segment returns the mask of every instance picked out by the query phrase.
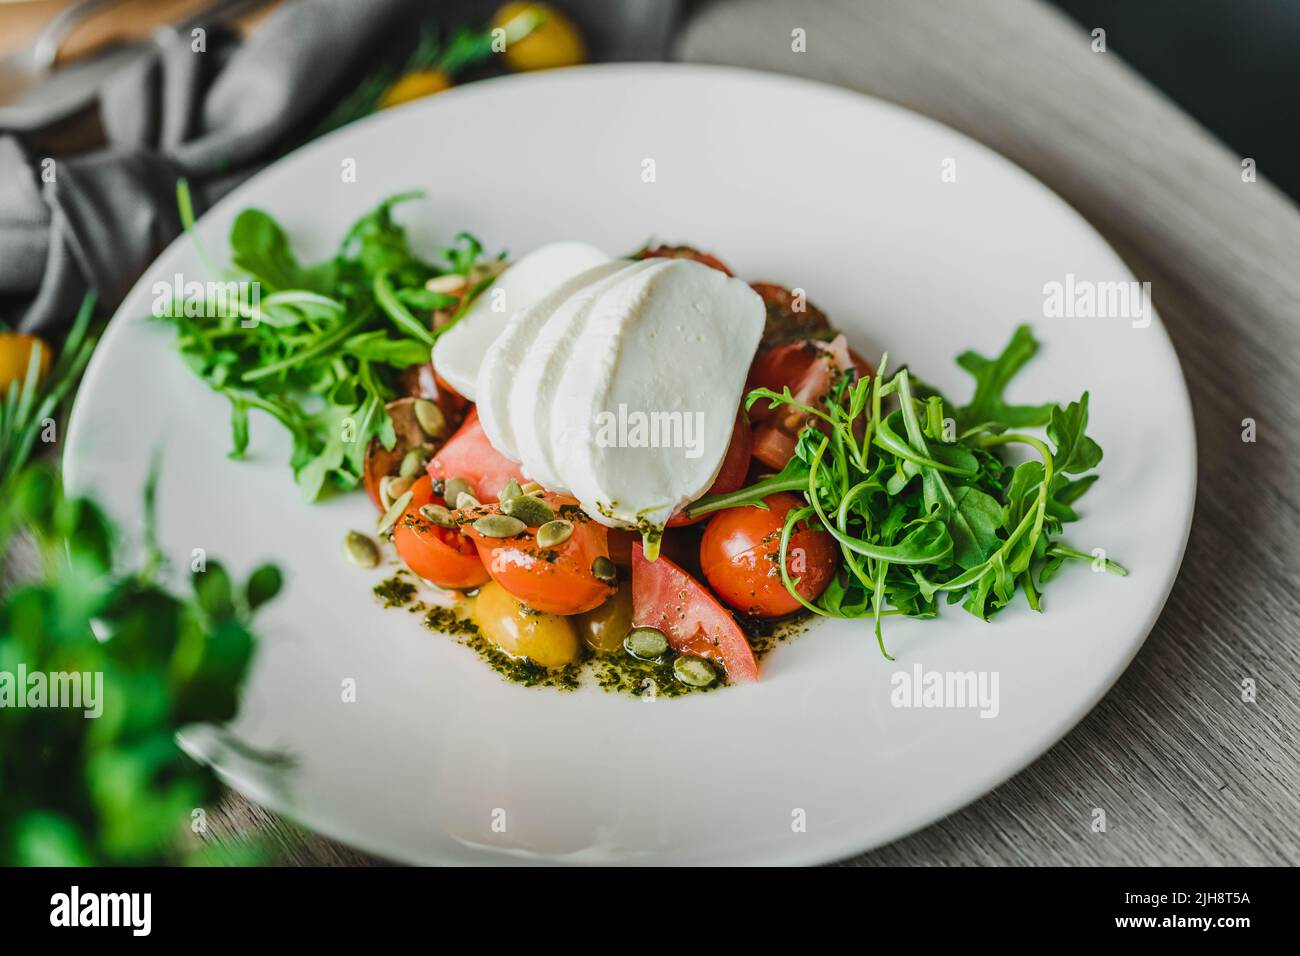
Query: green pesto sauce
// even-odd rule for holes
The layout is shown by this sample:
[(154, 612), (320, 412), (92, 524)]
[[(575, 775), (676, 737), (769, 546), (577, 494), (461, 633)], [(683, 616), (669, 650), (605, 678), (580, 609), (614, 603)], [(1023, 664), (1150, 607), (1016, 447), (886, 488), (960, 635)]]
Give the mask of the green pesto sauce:
[(372, 591), (385, 607), (405, 607), (413, 601), (417, 592), (416, 585), (407, 580), (402, 573), (398, 573), (375, 586)]
[(790, 616), (776, 620), (761, 619), (737, 614), (736, 619), (756, 657), (760, 661), (779, 644), (793, 639), (806, 631), (813, 617), (812, 612), (801, 610)]
[[(375, 595), (386, 608), (402, 607), (410, 612), (423, 614), (422, 624), (429, 630), (448, 635), (475, 653), (505, 680), (531, 687), (548, 687), (563, 691), (572, 691), (583, 685), (585, 678), (591, 678), (606, 692), (621, 693), (640, 698), (675, 697), (715, 690), (726, 685), (722, 670), (717, 668), (719, 679), (707, 687), (694, 687), (683, 683), (674, 676), (672, 653), (657, 661), (643, 661), (624, 652), (610, 655), (597, 655), (584, 647), (578, 660), (558, 669), (548, 669), (527, 658), (514, 657), (483, 637), (473, 621), (453, 608), (428, 606), (415, 599), (418, 589), (408, 578), (409, 573), (402, 569), (374, 588)], [(803, 632), (810, 616), (805, 613), (773, 622), (738, 615), (737, 619), (757, 658), (761, 659), (777, 645)]]

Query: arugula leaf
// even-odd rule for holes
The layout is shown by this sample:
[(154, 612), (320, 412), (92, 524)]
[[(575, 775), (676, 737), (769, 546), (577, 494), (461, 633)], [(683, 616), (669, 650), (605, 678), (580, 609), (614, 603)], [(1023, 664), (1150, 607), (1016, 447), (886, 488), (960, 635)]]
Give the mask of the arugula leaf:
[[(232, 458), (244, 457), (250, 443), (249, 416), (253, 409), (271, 415), (291, 433), (294, 448), (289, 462), (302, 494), (309, 500), (354, 487), (362, 476), (365, 450), (373, 439), (390, 448), (396, 439), (385, 405), (401, 395), (401, 374), (409, 367), (428, 364), (436, 316), (461, 300), (426, 289), (427, 280), (452, 271), (468, 275), (475, 290), (492, 281), (497, 265), (482, 262), (483, 244), (461, 232), (451, 247), (436, 252), (447, 259), (445, 267), (425, 260), (412, 249), (405, 229), (395, 219), (394, 208), (421, 195), (409, 192), (388, 197), (363, 216), (346, 232), (333, 259), (310, 266), (301, 265), (284, 230), (268, 213), (253, 209), (241, 211), (231, 230), (232, 276), (258, 283), (263, 290), (258, 309), (225, 301), (204, 302), (165, 318), (177, 328), (177, 344), (187, 365), (231, 402)], [(177, 191), (187, 229), (193, 224), (183, 183)]]
[(958, 426), (965, 428), (991, 421), (1007, 428), (1029, 427), (1046, 424), (1054, 406), (1051, 402), (1040, 405), (1010, 405), (1005, 402), (1003, 393), (1013, 377), (1037, 352), (1039, 346), (1027, 324), (1016, 328), (1009, 343), (996, 358), (990, 359), (970, 350), (960, 353), (956, 363), (975, 378), (976, 386), (971, 402), (957, 410)]
[(1064, 410), (1053, 406), (1047, 432), (1055, 447), (1056, 466), (1063, 474), (1080, 474), (1096, 467), (1102, 459), (1102, 449), (1084, 433), (1088, 422), (1089, 394), (1085, 391), (1080, 400), (1069, 404)]
[(265, 212), (252, 208), (241, 211), (232, 227), (230, 239), (233, 264), (267, 287), (268, 291), (294, 288), (301, 283), (301, 270), (290, 249), (288, 238), (276, 222)]

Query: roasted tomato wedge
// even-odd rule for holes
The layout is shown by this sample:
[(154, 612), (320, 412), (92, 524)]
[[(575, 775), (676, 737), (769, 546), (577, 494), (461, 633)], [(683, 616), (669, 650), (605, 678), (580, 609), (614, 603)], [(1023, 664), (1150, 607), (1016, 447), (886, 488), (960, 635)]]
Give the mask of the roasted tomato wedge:
[[(793, 494), (781, 493), (765, 498), (768, 510), (749, 506), (728, 509), (717, 513), (705, 530), (700, 549), (701, 569), (711, 588), (732, 607), (748, 615), (765, 618), (782, 616), (798, 610), (801, 605), (782, 583), (779, 562), (781, 533), (789, 510), (802, 507), (803, 501)], [(838, 551), (833, 536), (802, 521), (792, 533), (787, 552), (787, 569), (800, 595), (810, 602), (820, 595), (832, 578), (838, 565)]]
[[(779, 393), (788, 386), (796, 402), (815, 407), (829, 391), (839, 374), (849, 368), (855, 368), (861, 377), (873, 374), (872, 366), (848, 348), (844, 335), (837, 335), (830, 343), (807, 340), (776, 347), (760, 355), (751, 366), (747, 384), (748, 389), (765, 387)], [(765, 465), (778, 470), (783, 468), (793, 454), (798, 434), (805, 423), (805, 415), (783, 404), (771, 409), (769, 401), (759, 399), (749, 410), (750, 421), (754, 424), (752, 455)]]
[(750, 285), (763, 301), (766, 311), (764, 331), (759, 346), (760, 353), (780, 345), (796, 341), (821, 338), (829, 338), (832, 332), (829, 320), (825, 314), (805, 298), (801, 300), (790, 290), (775, 283), (755, 282)]
[(419, 509), (426, 504), (441, 501), (432, 495), (432, 479), (426, 476), (417, 480), (411, 487), (412, 500), (407, 510), (398, 520), (394, 529), (394, 542), (399, 555), (413, 572), (441, 587), (462, 590), (479, 587), (490, 579), (473, 542), (461, 531), (436, 526), (421, 515)]
[[(718, 473), (706, 494), (720, 494), (737, 490), (743, 486), (748, 471), (750, 455), (750, 433), (742, 410), (738, 413), (730, 442)], [(706, 516), (691, 518), (682, 512), (670, 518), (668, 527), (678, 527), (692, 524), (704, 520)]]
[(460, 427), (437, 452), (428, 465), (428, 474), (435, 479), (461, 478), (468, 482), (474, 490), (475, 497), (484, 502), (495, 501), (502, 487), (512, 478), (524, 484), (520, 465), (500, 454), (491, 444), (482, 428), (475, 409), (471, 409)]
[(457, 392), (436, 373), (431, 362), (421, 365), (409, 366), (401, 372), (400, 381), (402, 392), (413, 398), (423, 398), (436, 402), (454, 427), (459, 424), (472, 404)]
[(606, 528), (584, 515), (575, 499), (547, 493), (542, 499), (559, 515), (573, 523), (572, 533), (565, 542), (545, 549), (537, 543), (537, 528), (531, 526), (512, 538), (488, 536), (475, 529), (473, 524), (478, 518), (500, 512), (499, 506), (492, 505), (460, 510), (456, 514), (464, 533), (472, 540), (489, 575), (516, 598), (532, 609), (552, 614), (570, 615), (592, 610), (605, 602), (616, 590), (615, 583), (597, 577), (592, 568), (600, 558), (609, 563)]
[(653, 562), (646, 560), (640, 543), (635, 543), (632, 557), (633, 625), (655, 628), (663, 632), (674, 650), (706, 658), (723, 667), (732, 683), (757, 682), (758, 670), (752, 649), (734, 618), (692, 577), (663, 555)]
[(675, 246), (663, 245), (657, 245), (643, 250), (637, 258), (641, 259), (654, 258), (676, 258), (687, 259), (698, 262), (722, 272), (729, 276), (735, 275), (721, 260), (710, 254), (701, 251), (689, 246), (679, 245)]
[[(416, 453), (422, 461), (417, 464), (415, 474), (446, 439), (464, 415), (464, 411), (456, 412), (452, 418), (437, 402), (430, 399), (408, 397), (388, 403), (386, 409), (392, 422), (396, 441), (392, 449), (385, 449), (378, 438), (372, 438), (367, 448), (363, 476), (365, 489), (376, 507), (384, 511), (379, 490), (380, 482), (386, 477), (397, 476), (404, 460), (408, 454)], [(421, 423), (416, 408), (417, 402), (432, 403), (433, 408), (423, 411), (425, 421), (434, 431), (427, 431)]]

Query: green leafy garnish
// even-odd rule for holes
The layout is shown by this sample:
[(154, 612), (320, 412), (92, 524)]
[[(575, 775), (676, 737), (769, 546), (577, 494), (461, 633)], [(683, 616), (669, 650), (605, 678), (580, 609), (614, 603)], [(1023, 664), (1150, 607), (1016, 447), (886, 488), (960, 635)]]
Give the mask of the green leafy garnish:
[[(13, 481), (0, 528), (0, 563), (19, 534), (29, 535), (38, 550), (40, 572), (0, 596), (0, 865), (132, 865), (206, 861), (201, 835), (223, 789), (213, 770), (194, 761), (175, 742), (177, 730), (196, 723), (225, 724), (235, 715), (257, 643), (250, 626), (254, 612), (277, 596), (281, 575), (273, 565), (262, 565), (241, 583), (213, 558), (193, 565), (189, 593), (173, 593), (158, 580), (165, 561), (154, 538), (153, 481), (146, 486), (145, 555), (139, 565), (123, 567), (118, 533), (93, 501), (65, 496), (52, 467), (30, 465)], [(216, 731), (229, 749), (268, 765), (287, 763), (289, 755), (261, 753), (222, 730)], [(249, 847), (244, 862), (261, 862), (263, 848)]]
[[(165, 318), (178, 328), (177, 346), (192, 369), (231, 402), (232, 458), (242, 458), (249, 445), (249, 412), (256, 409), (271, 415), (289, 431), (294, 441), (290, 464), (303, 495), (311, 501), (330, 491), (353, 489), (363, 475), (365, 449), (374, 437), (391, 449), (396, 437), (384, 405), (399, 396), (398, 379), (404, 369), (429, 362), (429, 348), (454, 317), (435, 330), (433, 314), (464, 308), (495, 274), (478, 241), (462, 232), (451, 247), (436, 251), (437, 261), (429, 261), (413, 252), (404, 229), (393, 217), (393, 207), (421, 195), (410, 191), (390, 197), (360, 219), (345, 235), (335, 256), (318, 264), (302, 265), (282, 227), (264, 211), (246, 208), (235, 220), (230, 236), (232, 269), (228, 280), (257, 284), (259, 302), (250, 306), (251, 295), (212, 297), (201, 303), (173, 304)], [(468, 295), (460, 299), (425, 289), (427, 280), (453, 272), (473, 279)], [(188, 190), (182, 182), (177, 191), (186, 228), (193, 226)]]
[(35, 348), (31, 352), (27, 369), (21, 381), (13, 380), (0, 396), (0, 493), (7, 496), (8, 490), (36, 449), (38, 440), (52, 443), (57, 437), (54, 417), (67, 400), (83, 372), (98, 339), (98, 331), (92, 328), (96, 299), (89, 293), (84, 299), (56, 359), (45, 376), (40, 375), (41, 353)]
[[(887, 355), (874, 377), (859, 378), (852, 369), (840, 375), (819, 407), (798, 403), (787, 390), (756, 389), (747, 396), (746, 409), (759, 402), (790, 408), (808, 417), (790, 461), (782, 471), (735, 492), (707, 497), (687, 509), (691, 517), (742, 505), (764, 507), (763, 498), (780, 491), (801, 493), (806, 506), (789, 511), (783, 528), (779, 561), (785, 586), (809, 611), (833, 618), (872, 618), (880, 648), (887, 658), (880, 620), (891, 615), (925, 618), (937, 616), (940, 598), (987, 621), (1022, 591), (1032, 609), (1041, 610), (1041, 588), (1066, 561), (1081, 561), (1116, 574), (1128, 573), (1113, 561), (1066, 546), (1058, 540), (1063, 524), (1078, 519), (1072, 506), (1098, 477), (1089, 473), (1102, 460), (1101, 448), (1087, 435), (1088, 395), (1066, 405), (1010, 405), (1002, 395), (1011, 379), (1037, 351), (1038, 344), (1027, 326), (1020, 326), (1002, 353), (991, 359), (966, 351), (957, 363), (975, 377), (975, 393), (968, 404), (956, 408), (939, 395), (920, 388), (906, 368), (886, 378)], [(842, 559), (838, 574), (814, 603), (799, 595), (789, 571), (789, 545), (795, 527), (802, 522), (824, 529), (836, 539)], [(1012, 444), (1027, 448), (1035, 457), (1014, 465), (1003, 454)], [(1047, 439), (1012, 430), (1046, 425)]]

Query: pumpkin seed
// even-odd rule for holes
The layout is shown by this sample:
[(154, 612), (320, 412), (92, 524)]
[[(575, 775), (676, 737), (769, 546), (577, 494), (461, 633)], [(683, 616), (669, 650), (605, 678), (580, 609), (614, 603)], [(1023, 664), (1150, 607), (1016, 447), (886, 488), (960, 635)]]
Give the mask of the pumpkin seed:
[(607, 557), (603, 556), (598, 556), (593, 562), (591, 566), (591, 572), (594, 577), (601, 581), (608, 583), (614, 582), (617, 578), (617, 569), (613, 562)]
[(645, 660), (654, 660), (660, 658), (668, 649), (668, 642), (666, 637), (660, 630), (650, 627), (638, 627), (631, 629), (624, 640), (624, 647), (632, 656)]
[(502, 501), (501, 508), (504, 513), (520, 520), (530, 527), (537, 527), (555, 519), (555, 512), (543, 500), (527, 495), (521, 494), (513, 498)]
[(403, 457), (399, 466), (398, 474), (402, 477), (416, 477), (423, 471), (427, 463), (426, 450), (422, 447), (416, 447), (410, 449)]
[(469, 284), (466, 276), (455, 273), (434, 277), (426, 281), (425, 286), (426, 290), (442, 294), (453, 295), (464, 289)]
[(523, 494), (521, 487), (516, 479), (510, 478), (499, 492), (498, 499), (503, 506), (508, 500), (519, 497)]
[(538, 483), (534, 481), (527, 481), (521, 488), (521, 493), (529, 495), (537, 495), (543, 493), (544, 491), (543, 487)]
[(422, 431), (431, 438), (439, 438), (445, 435), (447, 430), (447, 421), (442, 411), (435, 403), (425, 399), (416, 399), (413, 404), (413, 411), (416, 419)]
[(461, 493), (466, 493), (473, 494), (473, 490), (470, 484), (465, 479), (453, 477), (445, 479), (442, 495), (445, 501), (450, 505), (454, 506)]
[(386, 507), (390, 506), (395, 499), (406, 491), (410, 489), (414, 482), (414, 477), (386, 476), (379, 482), (379, 492), (381, 504)]
[(426, 504), (419, 509), (420, 515), (436, 526), (444, 528), (452, 528), (456, 526), (454, 517), (449, 509), (437, 504)]
[(378, 565), (380, 558), (379, 548), (373, 540), (368, 536), (356, 531), (351, 531), (346, 535), (344, 543), (346, 555), (353, 564), (361, 568), (373, 568)]
[(409, 505), (412, 498), (412, 492), (407, 490), (394, 500), (388, 510), (379, 520), (376, 527), (376, 533), (382, 536), (388, 533), (393, 527)]
[(460, 492), (457, 497), (455, 504), (456, 509), (474, 508), (480, 506), (481, 502), (470, 492)]
[(682, 683), (695, 687), (706, 687), (712, 684), (717, 678), (716, 672), (710, 663), (699, 657), (688, 655), (681, 655), (674, 660), (673, 667), (674, 674)]
[(473, 524), (475, 530), (487, 537), (500, 538), (514, 537), (525, 530), (525, 525), (521, 520), (507, 515), (491, 514), (477, 519)]
[(562, 544), (569, 539), (573, 531), (572, 523), (563, 519), (556, 519), (544, 523), (537, 529), (536, 538), (539, 548), (551, 548)]

